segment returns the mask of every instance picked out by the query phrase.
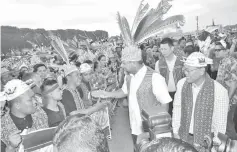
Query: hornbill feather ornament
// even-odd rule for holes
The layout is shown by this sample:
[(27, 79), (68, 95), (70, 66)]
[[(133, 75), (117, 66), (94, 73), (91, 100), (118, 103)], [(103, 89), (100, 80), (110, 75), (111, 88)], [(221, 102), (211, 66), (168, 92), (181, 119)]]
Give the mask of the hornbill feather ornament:
[(127, 20), (125, 17), (121, 16), (119, 12), (117, 14), (117, 22), (118, 22), (122, 37), (123, 37), (124, 41), (127, 46), (132, 45), (140, 44), (141, 43), (145, 40), (151, 37), (156, 36), (161, 36), (165, 34), (167, 34), (167, 29), (171, 28), (175, 28), (176, 29), (184, 25), (185, 21), (184, 16), (182, 15), (177, 15), (169, 17), (165, 19), (164, 20), (164, 15), (169, 11), (172, 6), (172, 5), (168, 2), (173, 0), (161, 0), (161, 1), (156, 8), (149, 9), (149, 3), (143, 4), (143, 0), (142, 0), (137, 11), (131, 30), (130, 28)]

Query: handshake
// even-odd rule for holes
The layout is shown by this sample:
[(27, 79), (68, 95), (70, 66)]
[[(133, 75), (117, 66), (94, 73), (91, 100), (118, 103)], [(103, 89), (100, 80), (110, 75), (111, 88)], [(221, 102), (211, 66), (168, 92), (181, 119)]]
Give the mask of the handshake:
[(109, 93), (109, 92), (102, 90), (95, 90), (97, 91), (92, 91), (91, 94), (92, 97), (97, 98), (110, 98), (111, 97)]

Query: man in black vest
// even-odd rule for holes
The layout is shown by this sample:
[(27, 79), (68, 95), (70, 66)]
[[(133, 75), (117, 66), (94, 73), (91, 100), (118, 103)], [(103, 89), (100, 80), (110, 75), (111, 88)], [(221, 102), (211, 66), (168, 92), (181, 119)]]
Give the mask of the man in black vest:
[[(178, 81), (184, 77), (184, 75), (182, 71), (183, 65), (183, 64), (180, 57), (174, 54), (174, 50), (173, 41), (169, 38), (164, 38), (161, 42), (160, 47), (160, 51), (162, 55), (160, 59), (156, 62), (155, 70), (159, 73), (165, 78), (168, 88), (169, 93), (172, 98), (173, 99), (174, 99), (174, 95), (176, 91), (176, 85)], [(173, 106), (173, 102), (172, 101), (169, 105), (169, 114), (172, 115)]]

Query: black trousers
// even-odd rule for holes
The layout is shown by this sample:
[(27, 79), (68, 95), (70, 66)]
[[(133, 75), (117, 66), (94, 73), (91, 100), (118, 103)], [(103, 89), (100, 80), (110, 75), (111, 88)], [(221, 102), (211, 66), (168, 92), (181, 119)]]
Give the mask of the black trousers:
[(235, 110), (234, 119), (235, 127), (236, 133), (237, 131), (237, 107)]
[(172, 117), (173, 106), (174, 96), (176, 92), (169, 92), (170, 96), (171, 96), (172, 100), (169, 104), (169, 110), (168, 111), (171, 117)]
[(132, 134), (132, 137), (134, 145), (136, 145), (137, 137), (137, 135)]
[(237, 133), (235, 128), (236, 126), (236, 114), (237, 104), (233, 104), (230, 108), (229, 113), (228, 111), (227, 124), (226, 133), (229, 137), (229, 138), (233, 140), (237, 140)]
[(136, 152), (136, 147), (137, 143), (136, 145), (137, 139), (137, 135), (132, 134), (132, 136), (134, 147), (134, 152)]

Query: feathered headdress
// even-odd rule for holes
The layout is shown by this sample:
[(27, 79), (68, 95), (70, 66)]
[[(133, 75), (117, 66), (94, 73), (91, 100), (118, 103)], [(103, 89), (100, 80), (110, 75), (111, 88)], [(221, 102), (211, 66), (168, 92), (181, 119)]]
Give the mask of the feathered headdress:
[(51, 44), (56, 52), (57, 53), (59, 54), (61, 58), (65, 61), (68, 66), (69, 63), (69, 59), (68, 54), (65, 49), (63, 43), (59, 37), (55, 36), (50, 32), (49, 31), (49, 35), (51, 39)]
[(119, 11), (117, 15), (117, 20), (120, 28), (122, 37), (123, 37), (124, 41), (127, 46), (131, 45), (135, 45), (140, 43), (144, 41), (146, 39), (156, 35), (162, 35), (167, 33), (165, 29), (172, 28), (177, 28), (184, 25), (184, 17), (185, 16), (181, 15), (172, 16), (166, 19), (163, 19), (164, 14), (166, 14), (172, 6), (172, 5), (168, 2), (172, 0), (161, 0), (156, 9), (153, 9), (153, 8), (149, 10), (149, 4), (143, 4), (143, 0), (142, 0), (138, 9), (131, 29), (130, 28), (127, 19), (124, 17), (120, 16)]
[(96, 57), (90, 50), (86, 50), (88, 51), (84, 51), (84, 53), (81, 53), (78, 58), (78, 61), (82, 63), (87, 60), (89, 60), (94, 61)]

